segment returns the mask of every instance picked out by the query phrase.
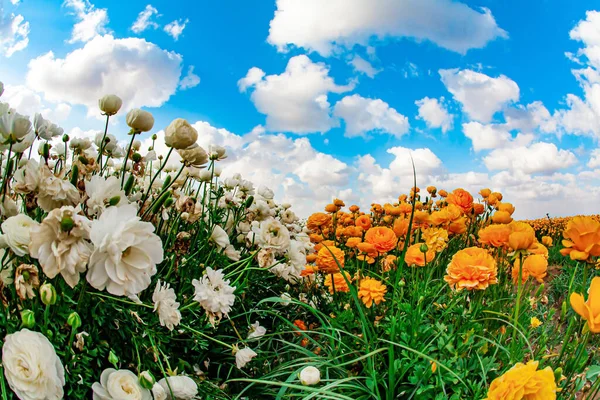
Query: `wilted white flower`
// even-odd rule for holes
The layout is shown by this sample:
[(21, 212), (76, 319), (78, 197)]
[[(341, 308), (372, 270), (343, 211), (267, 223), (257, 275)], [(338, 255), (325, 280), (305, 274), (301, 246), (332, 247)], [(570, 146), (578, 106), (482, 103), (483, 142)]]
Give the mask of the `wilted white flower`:
[(215, 315), (220, 319), (223, 315), (227, 315), (235, 301), (235, 297), (234, 292), (236, 288), (229, 285), (230, 281), (224, 279), (224, 273), (220, 270), (214, 270), (208, 266), (205, 274), (200, 280), (194, 279), (192, 282), (195, 288), (195, 295), (193, 300), (198, 302), (206, 311), (213, 324)]
[(1, 226), (4, 234), (0, 235), (0, 247), (9, 247), (15, 255), (21, 257), (29, 253), (30, 232), (32, 228), (38, 224), (38, 223), (25, 214), (18, 214), (4, 221)]
[(105, 154), (111, 153), (117, 149), (118, 145), (117, 139), (114, 135), (110, 134), (104, 135), (104, 133), (100, 132), (95, 135), (94, 142), (99, 150), (101, 146)]
[(307, 366), (301, 370), (299, 374), (299, 378), (300, 382), (304, 385), (314, 385), (320, 383), (320, 370), (313, 366)]
[(267, 248), (269, 249), (262, 249), (258, 252), (256, 257), (257, 257), (258, 264), (260, 268), (271, 268), (275, 263), (275, 258), (273, 249)]
[(250, 326), (250, 329), (248, 335), (248, 339), (252, 339), (261, 337), (265, 335), (266, 333), (266, 328), (262, 327), (258, 321), (255, 322), (255, 323)]
[(79, 204), (80, 199), (79, 190), (67, 180), (58, 178), (51, 172), (49, 168), (42, 164), (40, 168), (40, 179), (38, 199), (38, 204), (44, 211), (49, 212), (56, 208), (58, 208), (66, 205), (75, 206)]
[(91, 214), (95, 215), (101, 213), (107, 206), (121, 206), (129, 203), (126, 194), (121, 188), (119, 178), (112, 176), (105, 178), (98, 175), (93, 175), (90, 180), (85, 182), (85, 187), (88, 198), (86, 204)]
[(176, 300), (176, 296), (175, 292), (168, 283), (161, 284), (161, 280), (158, 280), (152, 299), (154, 303), (154, 312), (158, 311), (159, 318), (161, 326), (166, 326), (171, 331), (181, 322), (181, 314), (178, 309), (180, 304)]
[(198, 133), (195, 128), (190, 125), (185, 119), (179, 118), (173, 120), (165, 130), (165, 142), (167, 146), (177, 149), (185, 149), (195, 144), (198, 138)]
[(127, 125), (137, 132), (148, 132), (153, 128), (154, 124), (154, 118), (151, 113), (137, 108), (129, 111), (126, 116), (126, 121)]
[(35, 294), (34, 289), (38, 288), (40, 284), (39, 277), (39, 273), (38, 269), (35, 265), (27, 264), (21, 264), (16, 268), (15, 272), (15, 276), (14, 283), (16, 291), (18, 295), (21, 300), (30, 299), (34, 298)]
[(208, 156), (204, 149), (195, 143), (193, 145), (187, 148), (177, 150), (183, 161), (186, 166), (191, 166), (199, 168), (205, 165), (208, 161)]
[(252, 359), (253, 358), (257, 356), (257, 353), (255, 352), (252, 349), (248, 348), (248, 347), (235, 351), (236, 366), (240, 369), (244, 368)]
[(99, 101), (99, 107), (102, 112), (107, 115), (111, 116), (116, 114), (120, 109), (122, 105), (122, 101), (121, 98), (115, 95), (104, 95)]
[[(197, 384), (190, 377), (182, 375), (170, 376), (166, 378), (163, 378), (157, 382), (163, 389), (166, 394), (166, 399), (173, 400), (191, 400), (195, 398), (198, 393)], [(171, 391), (174, 397), (171, 397)]]
[(9, 197), (6, 197), (3, 202), (0, 202), (0, 215), (1, 215), (7, 218), (9, 217), (16, 216), (19, 212), (19, 208), (17, 204), (14, 200)]
[(218, 225), (215, 225), (211, 234), (210, 239), (222, 249), (227, 247), (230, 243), (228, 234), (227, 233), (223, 228)]
[(90, 238), (95, 248), (90, 258), (87, 279), (92, 286), (99, 290), (106, 290), (110, 293), (116, 295), (125, 295), (136, 294), (150, 286), (151, 278), (156, 272), (156, 265), (163, 260), (163, 251), (161, 239), (154, 232), (154, 226), (148, 222), (141, 221), (134, 205), (125, 205), (121, 207), (110, 207), (103, 212), (99, 219), (92, 221)]
[(53, 278), (60, 273), (68, 285), (73, 288), (79, 283), (80, 273), (85, 272), (87, 264), (93, 249), (89, 241), (90, 221), (84, 216), (78, 214), (79, 209), (69, 206), (65, 206), (59, 209), (52, 210), (40, 225), (31, 228), (31, 242), (29, 246), (31, 256), (38, 260), (44, 272), (49, 278)]
[(23, 329), (12, 334), (7, 335), (2, 350), (2, 362), (6, 379), (10, 387), (20, 400), (37, 400), (41, 399), (52, 400), (62, 399), (64, 395), (63, 388), (65, 381), (64, 368), (53, 347), (49, 340), (40, 333), (31, 331), (27, 329)]
[(107, 368), (102, 373), (100, 377), (100, 382), (96, 382), (92, 384), (93, 400), (152, 400), (152, 395), (150, 390), (144, 388), (140, 385), (138, 377), (131, 371), (122, 369), (118, 370), (111, 368)]

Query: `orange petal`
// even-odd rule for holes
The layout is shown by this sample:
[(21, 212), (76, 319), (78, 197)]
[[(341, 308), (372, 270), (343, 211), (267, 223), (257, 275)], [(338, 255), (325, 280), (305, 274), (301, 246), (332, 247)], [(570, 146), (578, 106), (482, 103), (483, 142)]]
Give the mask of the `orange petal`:
[(571, 305), (575, 312), (581, 316), (586, 320), (588, 320), (590, 316), (589, 308), (585, 303), (584, 299), (582, 295), (577, 293), (572, 293), (570, 297), (570, 301)]
[(593, 277), (589, 290), (588, 299), (587, 303), (588, 303), (590, 310), (592, 314), (593, 318), (600, 317), (600, 277)]

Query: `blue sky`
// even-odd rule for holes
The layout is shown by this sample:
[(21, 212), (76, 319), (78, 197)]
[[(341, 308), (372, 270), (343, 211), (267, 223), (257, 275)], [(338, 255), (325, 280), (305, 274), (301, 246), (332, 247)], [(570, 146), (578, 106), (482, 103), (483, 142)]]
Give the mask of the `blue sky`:
[[(600, 153), (596, 147), (600, 129), (600, 16), (585, 2), (536, 1), (366, 0), (306, 0), (189, 2), (185, 1), (39, 0), (0, 0), (0, 79), (7, 88), (1, 100), (28, 115), (39, 109), (74, 135), (90, 135), (102, 128), (95, 105), (100, 94), (115, 93), (124, 98), (124, 108), (143, 107), (155, 114), (157, 133), (178, 116), (197, 124), (203, 146), (212, 142), (228, 146), (231, 156), (223, 164), (223, 176), (238, 172), (259, 184), (272, 186), (280, 200), (291, 202), (301, 215), (320, 207), (337, 195), (367, 207), (373, 201), (387, 202), (410, 188), (410, 152), (416, 160), (419, 187), (434, 184), (449, 190), (461, 186), (474, 192), (485, 186), (504, 192), (521, 217), (598, 212)], [(118, 117), (111, 126), (111, 132), (124, 139), (124, 121)], [(150, 19), (133, 25), (145, 10)], [(578, 198), (578, 208), (573, 210), (573, 197)]]

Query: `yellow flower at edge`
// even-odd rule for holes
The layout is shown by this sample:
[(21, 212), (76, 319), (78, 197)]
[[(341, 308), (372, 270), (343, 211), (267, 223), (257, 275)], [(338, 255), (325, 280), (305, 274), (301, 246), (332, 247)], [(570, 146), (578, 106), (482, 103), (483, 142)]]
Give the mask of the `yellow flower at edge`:
[(530, 324), (531, 328), (535, 328), (534, 329), (542, 325), (542, 322), (536, 317), (532, 317), (530, 321)]
[(552, 369), (549, 366), (541, 370), (537, 370), (539, 363), (538, 361), (530, 361), (526, 364), (518, 363), (501, 376), (492, 381), (487, 396), (484, 400), (505, 400), (509, 399), (516, 400), (520, 399), (539, 400), (555, 400), (558, 390)]
[(367, 277), (361, 280), (358, 293), (358, 297), (362, 300), (366, 307), (369, 308), (372, 306), (373, 302), (377, 305), (384, 301), (385, 301), (384, 297), (387, 291), (387, 287), (378, 280), (370, 277)]
[(592, 333), (600, 333), (600, 277), (594, 277), (589, 288), (588, 297), (587, 301), (585, 301), (582, 295), (578, 293), (572, 293), (570, 297), (570, 303), (575, 312), (581, 316), (587, 322), (589, 329)]
[(567, 227), (563, 233), (565, 240), (562, 241), (564, 248), (560, 250), (561, 254), (565, 256), (568, 255), (573, 260), (586, 260), (590, 255), (595, 256), (600, 256), (600, 223), (591, 217), (576, 217), (568, 222)]

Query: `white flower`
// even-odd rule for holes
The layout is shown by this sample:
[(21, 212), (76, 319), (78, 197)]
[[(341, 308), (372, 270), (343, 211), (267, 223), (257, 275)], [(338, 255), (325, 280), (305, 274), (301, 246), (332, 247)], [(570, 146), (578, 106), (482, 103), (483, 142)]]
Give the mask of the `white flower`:
[(76, 153), (80, 153), (91, 148), (92, 142), (87, 138), (72, 138), (69, 143), (69, 147), (74, 150), (76, 150)]
[(120, 109), (122, 105), (122, 101), (121, 98), (115, 95), (104, 95), (99, 101), (99, 107), (101, 111), (105, 114), (110, 116), (116, 114)]
[(9, 197), (6, 197), (3, 202), (0, 203), (0, 214), (6, 218), (10, 217), (15, 216), (19, 213), (19, 207), (16, 202)]
[(299, 378), (300, 382), (304, 385), (314, 385), (320, 383), (320, 370), (313, 366), (308, 366), (303, 368), (299, 374)]
[(91, 214), (96, 215), (102, 213), (106, 207), (110, 205), (117, 206), (121, 206), (129, 203), (125, 193), (121, 188), (120, 182), (118, 178), (114, 176), (111, 176), (106, 179), (98, 175), (93, 175), (90, 180), (85, 182), (85, 188), (88, 198), (86, 204)]
[(161, 326), (166, 326), (171, 331), (181, 322), (181, 314), (178, 309), (180, 304), (176, 300), (176, 295), (174, 291), (167, 282), (162, 285), (160, 280), (158, 280), (152, 299), (154, 303), (154, 312), (158, 311), (159, 318)]
[(151, 392), (140, 385), (138, 377), (131, 371), (122, 369), (118, 370), (111, 368), (107, 368), (102, 372), (99, 383), (95, 382), (92, 386), (93, 396), (93, 400), (152, 400)]
[(223, 147), (218, 145), (212, 144), (210, 144), (208, 148), (208, 152), (210, 160), (221, 160), (227, 158), (226, 151), (227, 150)]
[(251, 349), (247, 347), (240, 350), (236, 351), (235, 356), (237, 368), (240, 369), (244, 368), (246, 365), (248, 363), (258, 354)]
[(44, 211), (49, 212), (56, 208), (58, 208), (66, 205), (75, 206), (79, 204), (80, 199), (79, 190), (67, 180), (62, 179), (55, 177), (48, 167), (42, 164), (40, 168), (41, 175), (39, 192), (38, 197), (38, 204)]
[(227, 247), (230, 243), (228, 234), (227, 233), (223, 228), (218, 225), (215, 225), (211, 234), (210, 239), (211, 240), (215, 243), (222, 249)]
[(90, 237), (95, 249), (90, 258), (87, 280), (93, 287), (99, 290), (106, 290), (110, 293), (116, 295), (124, 295), (137, 294), (148, 287), (151, 281), (151, 277), (156, 273), (156, 264), (163, 261), (163, 249), (161, 239), (154, 232), (154, 227), (151, 223), (141, 221), (134, 205), (125, 205), (121, 207), (108, 207), (97, 220), (92, 221)]
[(155, 400), (167, 400), (167, 393), (163, 387), (157, 383), (155, 383), (151, 389), (153, 398)]
[(264, 249), (269, 248), (278, 251), (284, 251), (290, 246), (290, 234), (286, 227), (278, 221), (270, 217), (269, 219), (265, 220), (260, 223), (259, 228), (254, 230), (255, 235), (254, 242)]
[[(68, 206), (51, 211), (41, 224), (31, 228), (31, 242), (29, 246), (31, 256), (37, 258), (44, 272), (49, 278), (53, 278), (60, 273), (68, 285), (73, 288), (79, 283), (80, 273), (85, 272), (87, 264), (93, 249), (89, 241), (90, 221), (84, 216), (78, 214), (79, 209)], [(68, 224), (72, 224), (69, 228)]]
[(55, 124), (49, 121), (44, 119), (40, 113), (36, 113), (34, 117), (34, 127), (35, 133), (41, 138), (45, 140), (50, 140), (54, 137), (61, 136), (64, 132), (64, 130)]
[(21, 257), (29, 253), (30, 232), (33, 227), (38, 225), (38, 223), (25, 214), (19, 214), (9, 218), (1, 224), (4, 234), (0, 236), (0, 247), (9, 247), (17, 256)]
[(229, 285), (230, 280), (224, 280), (224, 273), (220, 270), (214, 270), (208, 266), (205, 274), (200, 280), (194, 279), (192, 282), (195, 288), (195, 295), (193, 300), (198, 302), (206, 311), (213, 324), (214, 322), (214, 316), (221, 317), (228, 314), (235, 301), (235, 295), (233, 294), (236, 288)]
[(292, 210), (288, 208), (283, 212), (280, 215), (280, 220), (285, 224), (291, 224), (298, 220), (298, 218)]
[(234, 246), (230, 244), (225, 247), (224, 253), (230, 260), (235, 261), (239, 261), (241, 256), (241, 255), (240, 251), (236, 250)]
[[(100, 132), (95, 135), (94, 141), (95, 145), (100, 149), (100, 148), (103, 143), (103, 151), (106, 155), (106, 153), (111, 153), (117, 149), (118, 145), (117, 139), (114, 135), (110, 134), (104, 135), (104, 133)], [(104, 138), (104, 143), (103, 141)]]
[(195, 144), (198, 138), (198, 133), (195, 128), (188, 123), (185, 119), (179, 118), (173, 120), (165, 130), (165, 142), (167, 146), (177, 149), (185, 149)]
[(29, 149), (35, 140), (35, 135), (33, 131), (31, 131), (20, 141), (12, 145), (12, 151), (16, 153), (23, 153), (28, 149)]
[(258, 338), (264, 336), (266, 333), (266, 328), (262, 327), (258, 321), (255, 322), (255, 323), (251, 325), (247, 339), (251, 339)]
[(5, 113), (0, 118), (0, 135), (2, 136), (1, 141), (4, 148), (8, 148), (8, 144), (4, 144), (10, 139), (15, 143), (17, 140), (21, 140), (31, 132), (32, 132), (32, 125), (29, 117), (16, 113)]
[(151, 113), (137, 108), (129, 111), (126, 116), (126, 121), (127, 125), (131, 127), (134, 131), (139, 132), (148, 132), (153, 128), (154, 124), (154, 118)]
[(178, 149), (177, 151), (186, 166), (192, 166), (198, 168), (202, 167), (209, 161), (208, 156), (204, 149), (195, 143), (188, 148), (182, 149)]
[(20, 400), (56, 400), (64, 398), (63, 387), (65, 383), (64, 368), (53, 347), (49, 340), (40, 333), (31, 331), (27, 329), (23, 329), (12, 334), (7, 335), (2, 350), (2, 362), (7, 383)]
[(258, 194), (267, 200), (272, 200), (274, 197), (274, 192), (270, 189), (268, 187), (262, 186), (258, 188)]
[(193, 400), (198, 393), (197, 385), (192, 379), (187, 376), (181, 375), (176, 376), (169, 376), (158, 381), (157, 384), (162, 387), (166, 394), (166, 399), (172, 400), (171, 391), (175, 400)]

